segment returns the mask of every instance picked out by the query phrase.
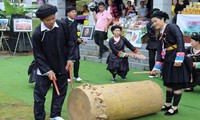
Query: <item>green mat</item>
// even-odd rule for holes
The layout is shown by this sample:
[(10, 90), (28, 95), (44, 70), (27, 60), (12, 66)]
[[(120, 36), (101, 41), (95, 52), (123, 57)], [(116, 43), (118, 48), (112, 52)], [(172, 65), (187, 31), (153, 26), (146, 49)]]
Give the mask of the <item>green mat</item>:
[[(18, 56), (16, 57), (12, 57), (0, 58), (0, 120), (33, 120), (33, 98), (33, 94), (34, 84), (29, 84), (28, 81), (27, 69), (33, 58), (33, 56)], [(181, 101), (179, 107), (179, 114), (172, 116), (164, 116), (164, 112), (159, 112), (155, 114), (141, 117), (139, 118), (135, 118), (134, 120), (200, 120), (200, 86), (196, 87), (194, 92), (190, 93), (184, 93)], [(74, 82), (76, 87), (85, 83), (96, 84), (110, 84), (111, 75), (106, 69), (106, 64), (91, 62), (85, 61), (81, 61), (80, 72), (80, 77), (84, 80), (80, 83)], [(133, 71), (140, 71), (135, 69), (130, 69), (130, 70), (127, 76), (127, 81), (122, 81), (120, 77), (117, 77), (117, 83), (127, 82), (131, 82), (145, 80), (149, 80), (148, 74), (138, 75), (132, 75)], [(51, 101), (51, 89), (47, 95), (46, 104), (47, 120), (49, 119), (50, 105)], [(67, 99), (65, 101), (62, 113), (63, 119), (67, 120), (67, 103), (66, 105)], [(162, 87), (163, 91), (166, 89), (162, 85), (162, 80), (158, 78), (149, 79), (157, 83)], [(71, 90), (70, 86), (68, 86), (68, 95)]]

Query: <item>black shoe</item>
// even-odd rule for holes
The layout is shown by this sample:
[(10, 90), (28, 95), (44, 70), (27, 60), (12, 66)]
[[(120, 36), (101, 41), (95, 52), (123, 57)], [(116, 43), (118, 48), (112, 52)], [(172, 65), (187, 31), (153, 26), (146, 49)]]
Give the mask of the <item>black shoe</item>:
[(161, 111), (167, 111), (172, 107), (170, 106), (169, 106), (163, 105), (161, 109)]
[(102, 58), (102, 54), (99, 54), (98, 57), (100, 60)]
[(175, 110), (173, 108), (169, 109), (166, 113), (165, 111), (165, 115), (169, 115), (170, 116), (174, 115), (178, 113), (178, 109)]
[(126, 77), (122, 77), (122, 80), (125, 81), (127, 80)]
[(108, 50), (110, 49), (103, 49), (103, 53), (106, 52), (110, 51)]
[(187, 88), (183, 91), (186, 92), (193, 92), (195, 90), (192, 88)]

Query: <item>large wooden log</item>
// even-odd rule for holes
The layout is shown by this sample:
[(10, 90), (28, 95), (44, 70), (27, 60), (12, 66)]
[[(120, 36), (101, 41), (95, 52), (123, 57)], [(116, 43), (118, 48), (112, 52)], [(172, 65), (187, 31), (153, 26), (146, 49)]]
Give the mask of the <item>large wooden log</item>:
[(68, 98), (68, 115), (70, 120), (124, 120), (142, 116), (155, 113), (161, 110), (161, 108), (164, 103), (163, 94), (162, 90), (159, 85), (154, 82), (150, 81), (144, 81), (140, 82), (131, 82), (115, 84), (101, 85), (92, 85), (86, 84), (78, 87), (71, 92)]

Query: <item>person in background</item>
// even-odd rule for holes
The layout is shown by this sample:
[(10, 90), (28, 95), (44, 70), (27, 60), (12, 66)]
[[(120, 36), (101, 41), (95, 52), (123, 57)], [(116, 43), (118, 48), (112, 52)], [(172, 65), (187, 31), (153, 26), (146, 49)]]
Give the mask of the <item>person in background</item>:
[(123, 16), (125, 16), (123, 17), (127, 16), (128, 11), (132, 9), (132, 2), (130, 1), (131, 0), (127, 1), (127, 6), (125, 7), (125, 11)]
[(82, 8), (82, 15), (89, 15), (89, 12), (87, 4), (86, 6), (85, 4)]
[(109, 27), (112, 22), (113, 21), (112, 16), (107, 10), (106, 12), (105, 4), (102, 2), (100, 2), (98, 8), (99, 8), (99, 12), (96, 14), (95, 10), (93, 13), (93, 16), (96, 22), (95, 29), (94, 37), (95, 41), (95, 42), (99, 47), (99, 56), (98, 56), (100, 60), (102, 57), (103, 53), (109, 50), (104, 44), (104, 40), (108, 39), (107, 38), (107, 32)]
[(173, 0), (172, 2), (172, 6), (171, 11), (172, 19), (175, 15), (175, 14), (174, 10), (177, 3), (177, 0)]
[(194, 32), (193, 34), (192, 32), (191, 41), (191, 47), (189, 47), (186, 49), (187, 57), (188, 55), (191, 59), (193, 63), (192, 75), (191, 78), (190, 82), (189, 87), (185, 89), (185, 92), (189, 92), (194, 91), (194, 87), (198, 85), (200, 85), (200, 35), (198, 33)]
[(136, 16), (136, 13), (134, 5), (131, 5), (131, 6), (126, 15), (127, 16), (131, 15), (135, 13)]
[(187, 6), (185, 5), (189, 5), (189, 1), (187, 0), (177, 0), (177, 1), (174, 11), (175, 14), (172, 20), (173, 21), (171, 22), (176, 24), (177, 16), (177, 14), (180, 14), (182, 10)]
[[(70, 40), (73, 41), (73, 49), (72, 49), (74, 53), (74, 59), (73, 57), (74, 62), (73, 71), (74, 78), (76, 81), (80, 81), (82, 80), (79, 76), (80, 59), (80, 50), (79, 45), (84, 43), (83, 42), (78, 36), (77, 33), (77, 26), (78, 24), (76, 20), (75, 19), (75, 18), (77, 14), (76, 8), (72, 6), (68, 6), (66, 9), (66, 16), (67, 14), (66, 18), (67, 17), (65, 21), (66, 21), (68, 29), (69, 29), (70, 36)], [(68, 78), (68, 83), (70, 80), (68, 76)]]
[[(162, 11), (158, 11), (151, 15), (151, 21), (156, 30), (160, 30), (160, 33), (158, 37), (159, 43), (157, 49), (157, 57), (156, 62), (152, 71), (151, 74), (157, 74), (162, 68), (163, 84), (165, 87), (166, 85), (166, 102), (162, 107), (161, 111), (166, 111), (164, 115), (174, 115), (178, 113), (178, 106), (181, 99), (182, 93), (182, 89), (186, 88), (187, 87), (189, 83), (190, 73), (185, 62), (183, 62), (185, 57), (185, 49), (184, 44), (183, 35), (179, 27), (175, 24), (167, 24), (165, 21), (169, 18), (168, 14)], [(173, 98), (173, 103), (172, 101)]]
[(112, 15), (114, 21), (116, 17), (117, 19), (119, 15), (119, 13), (117, 7), (115, 4), (114, 5), (112, 0), (108, 0), (108, 4), (107, 11), (110, 12), (111, 16)]
[[(41, 20), (41, 24), (38, 25), (33, 33), (32, 38), (33, 48), (33, 52), (35, 63), (36, 68), (37, 66), (37, 77), (35, 86), (34, 91), (34, 114), (35, 120), (45, 120), (46, 115), (44, 105), (45, 107), (45, 97), (53, 82), (55, 79), (60, 93), (60, 95), (57, 94), (55, 87), (53, 87), (52, 99), (51, 106), (50, 116), (50, 120), (65, 120), (61, 116), (62, 107), (66, 96), (68, 83), (67, 82), (67, 70), (70, 70), (73, 65), (73, 57), (72, 48), (73, 46), (68, 38), (69, 31), (66, 25), (63, 21), (56, 20), (55, 14), (57, 11), (57, 7), (49, 4), (45, 4), (40, 6), (36, 13), (36, 17)], [(68, 48), (68, 51), (65, 49)]]
[(144, 18), (148, 15), (148, 10), (145, 6), (145, 2), (144, 1), (140, 1), (140, 8), (139, 6), (137, 13), (138, 11), (138, 17), (143, 19)]
[[(152, 24), (151, 20), (147, 25), (146, 24), (148, 39), (149, 37), (146, 49), (148, 50), (149, 54), (149, 70), (151, 71), (153, 68), (155, 64), (156, 53), (158, 45), (158, 42), (155, 28), (154, 27)], [(157, 8), (155, 8), (151, 11), (151, 15), (152, 14), (156, 12), (161, 11)], [(155, 74), (150, 74), (149, 77), (152, 78), (157, 77), (157, 75)]]
[(123, 16), (123, 12), (125, 8), (125, 6), (123, 2), (123, 0), (113, 0), (113, 3), (117, 6), (118, 14), (119, 12), (118, 18)]
[[(122, 31), (122, 27), (117, 25), (111, 27), (111, 30), (114, 35), (109, 41), (109, 46), (112, 52), (109, 55), (107, 59), (107, 69), (112, 75), (111, 83), (115, 83), (116, 81), (116, 77), (117, 73), (122, 79), (122, 80), (126, 80), (126, 76), (129, 70), (128, 57), (133, 57), (135, 53), (135, 57), (136, 59), (136, 54), (141, 55), (137, 57), (140, 59), (145, 59), (145, 56), (144, 56), (140, 53), (138, 51), (125, 37), (121, 36)], [(129, 48), (132, 52), (130, 53), (126, 53), (125, 50), (125, 46)]]

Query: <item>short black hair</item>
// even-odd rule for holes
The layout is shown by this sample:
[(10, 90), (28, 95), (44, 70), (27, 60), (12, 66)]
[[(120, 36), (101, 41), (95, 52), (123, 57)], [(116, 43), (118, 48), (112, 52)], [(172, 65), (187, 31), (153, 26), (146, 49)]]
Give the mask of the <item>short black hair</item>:
[(191, 40), (192, 39), (196, 41), (200, 42), (200, 34), (196, 32), (193, 32), (191, 36)]
[(105, 7), (105, 3), (103, 2), (99, 2), (98, 4), (99, 6), (102, 5)]
[(115, 25), (111, 27), (111, 32), (114, 33), (112, 32), (116, 29), (120, 29), (120, 31), (122, 31), (122, 27), (118, 25)]
[(169, 15), (166, 13), (162, 11), (157, 11), (159, 12), (155, 12), (151, 15), (151, 19), (154, 17), (161, 19), (162, 19), (163, 17), (165, 22), (168, 18), (169, 20)]

